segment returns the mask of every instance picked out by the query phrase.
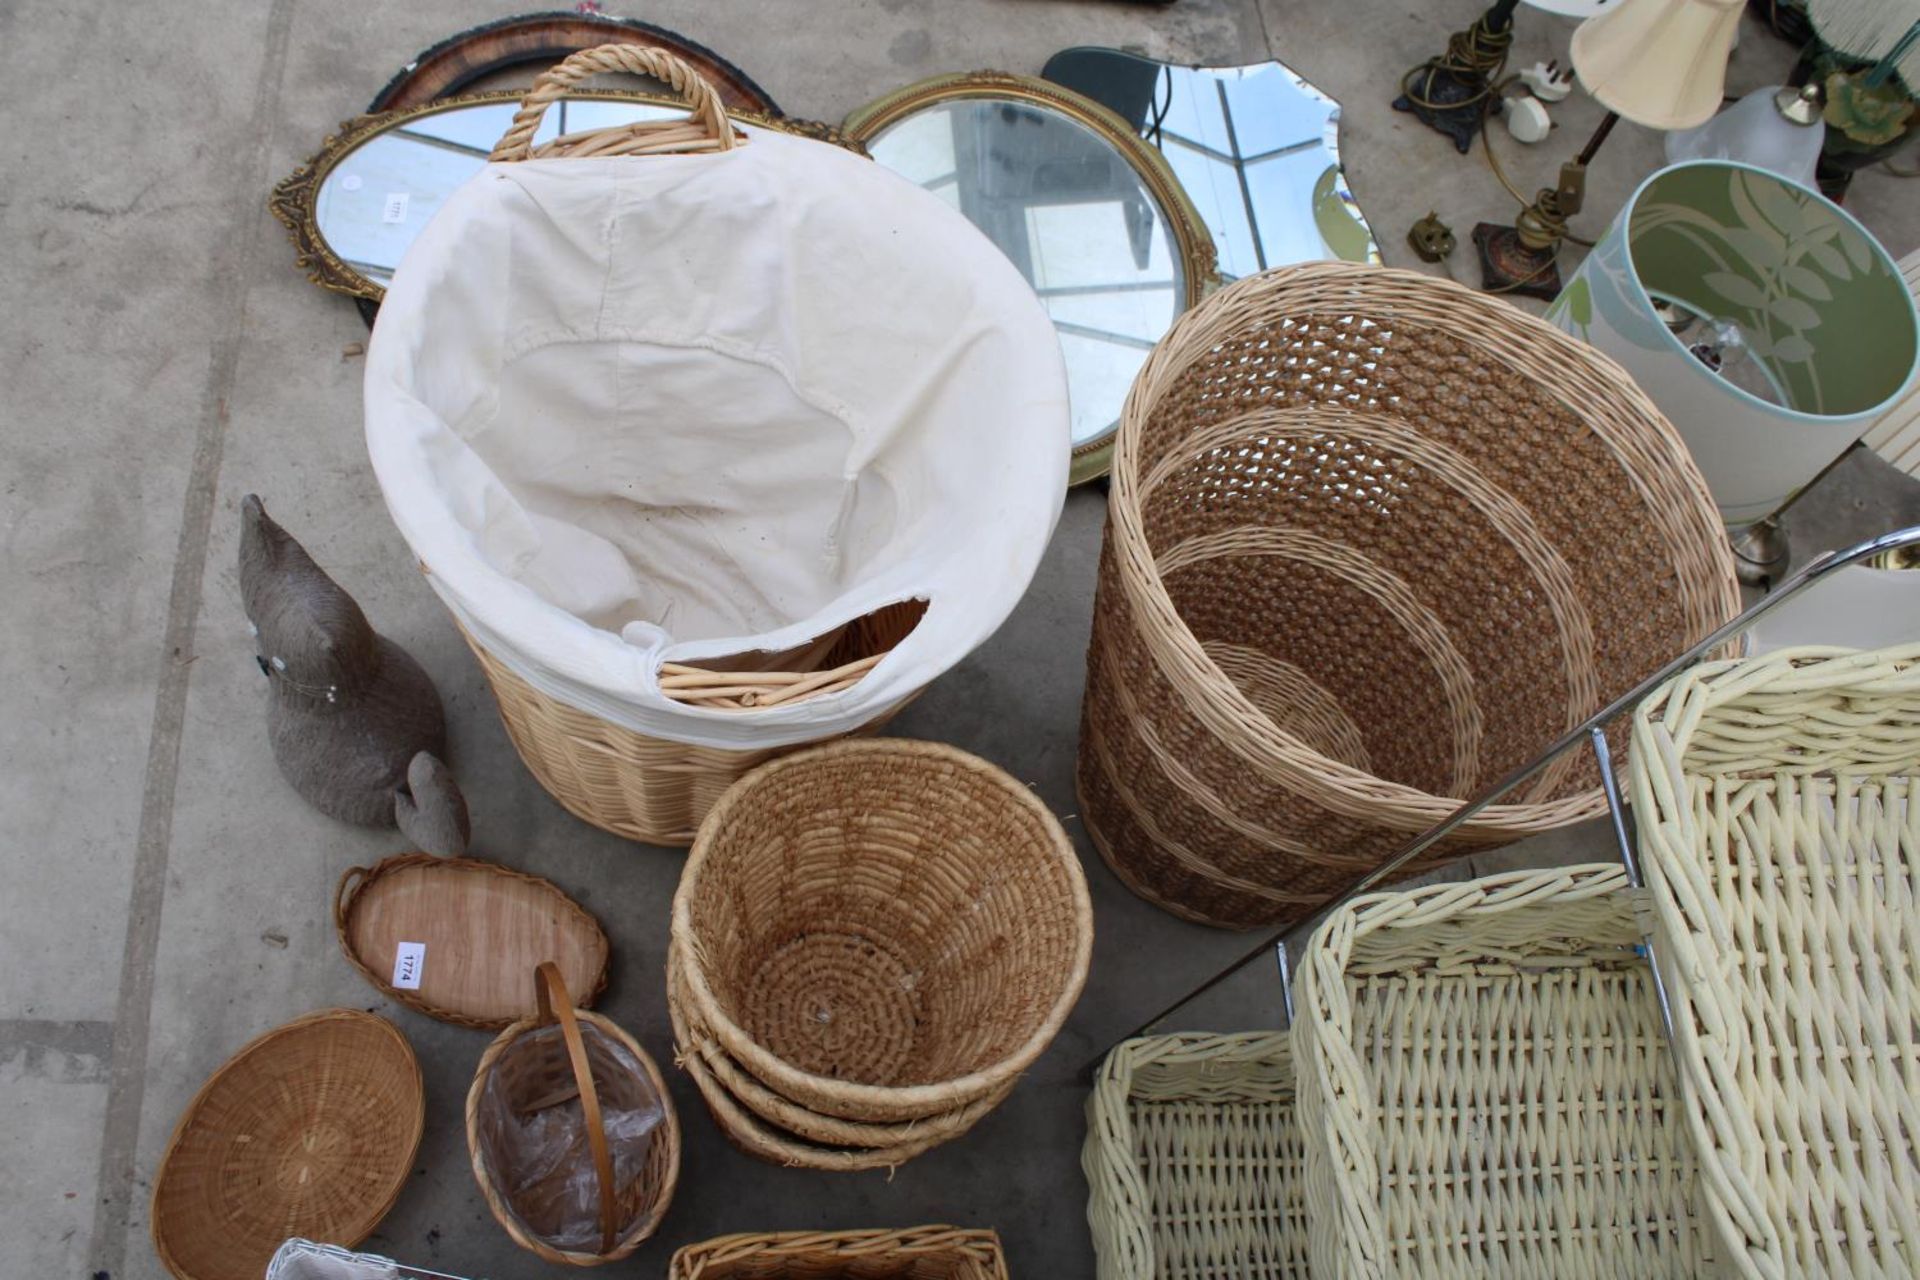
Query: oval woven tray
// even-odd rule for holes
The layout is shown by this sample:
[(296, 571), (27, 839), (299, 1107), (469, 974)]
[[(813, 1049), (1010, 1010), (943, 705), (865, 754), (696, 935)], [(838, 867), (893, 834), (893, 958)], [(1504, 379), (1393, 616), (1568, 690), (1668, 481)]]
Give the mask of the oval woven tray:
[(306, 1015), (251, 1041), (209, 1077), (180, 1118), (155, 1174), (149, 1225), (156, 1252), (170, 1273), (181, 1280), (257, 1280), (282, 1242), (295, 1235), (353, 1246), (366, 1238), (388, 1213), (411, 1173), (423, 1130), (424, 1102), (420, 1069), (403, 1035), (383, 1018), (352, 1010), (330, 1009)]
[[(540, 961), (554, 960), (581, 1007), (590, 1007), (607, 984), (610, 944), (598, 920), (548, 880), (491, 862), (411, 853), (388, 858), (372, 868), (349, 868), (336, 893), (335, 927), (345, 957), (384, 995), (433, 1018), (477, 1029), (498, 1030), (535, 1011), (536, 997), (532, 976)], [(425, 945), (418, 989), (399, 989), (391, 983), (398, 946), (405, 941)]]

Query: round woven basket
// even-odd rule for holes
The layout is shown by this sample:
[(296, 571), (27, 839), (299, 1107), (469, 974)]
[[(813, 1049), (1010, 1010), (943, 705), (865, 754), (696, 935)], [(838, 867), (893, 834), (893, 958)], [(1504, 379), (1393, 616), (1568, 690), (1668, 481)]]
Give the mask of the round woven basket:
[(879, 1124), (921, 1120), (955, 1111), (1004, 1089), (1043, 1051), (1070, 1012), (1087, 975), (1092, 943), (1092, 911), (1076, 854), (1057, 821), (1030, 790), (987, 762), (941, 744), (882, 739), (835, 743), (764, 764), (729, 790), (702, 825), (675, 895), (672, 926), (689, 1014), (733, 1061), (775, 1093), (823, 1116)]
[[(466, 1104), (466, 1126), (473, 1173), (491, 1212), (515, 1242), (546, 1261), (577, 1266), (593, 1266), (626, 1257), (656, 1231), (674, 1195), (679, 1175), (681, 1135), (671, 1099), (654, 1061), (627, 1032), (606, 1017), (574, 1008), (557, 967), (549, 961), (538, 967), (539, 1014), (512, 1024), (492, 1042), (479, 1062)], [(579, 1098), (600, 1197), (600, 1239), (597, 1249), (562, 1249), (547, 1242), (496, 1176), (501, 1128), (493, 1109), (503, 1105), (523, 1114), (559, 1104)], [(637, 1110), (656, 1102), (664, 1113), (652, 1133), (644, 1165), (624, 1183), (618, 1182), (603, 1126), (603, 1109)], [(557, 1025), (560, 1036), (534, 1038), (529, 1033)], [(501, 1089), (488, 1089), (497, 1076)]]
[[(1235, 283), (1183, 317), (1142, 368), (1123, 413), (1095, 611), (1077, 774), (1084, 821), (1102, 855), (1134, 892), (1188, 919), (1227, 927), (1291, 923), (1726, 619), (1740, 604), (1729, 552), (1708, 491), (1672, 428), (1618, 367), (1589, 347), (1503, 303), (1426, 275), (1326, 262), (1272, 271)], [(1605, 806), (1589, 761), (1567, 755), (1406, 873), (1469, 848), (1503, 842), (1599, 815)]]
[(305, 1236), (354, 1245), (365, 1239), (389, 1212), (411, 1173), (423, 1130), (424, 1102), (420, 1070), (405, 1038), (388, 1021), (362, 1012), (334, 1008), (303, 1016), (248, 1043), (205, 1082), (179, 1120), (155, 1174), (149, 1225), (156, 1253), (171, 1274), (183, 1280), (256, 1280), (288, 1236)]
[(807, 1143), (828, 1147), (892, 1151), (915, 1144), (947, 1142), (965, 1133), (1005, 1098), (1013, 1082), (955, 1111), (897, 1123), (886, 1124), (852, 1121), (823, 1115), (796, 1104), (774, 1092), (732, 1060), (709, 1032), (689, 1018), (677, 953), (670, 947), (668, 957), (668, 1001), (676, 1042), (677, 1061), (684, 1069), (690, 1056), (697, 1056), (704, 1074), (738, 1104), (773, 1129), (783, 1131)]
[(692, 1078), (716, 1126), (737, 1151), (782, 1167), (838, 1172), (892, 1169), (965, 1132), (1010, 1092), (1013, 1082), (955, 1114), (965, 1118), (957, 1124), (947, 1117), (891, 1125), (866, 1124), (822, 1116), (777, 1096), (731, 1061), (706, 1034), (691, 1029), (676, 958), (670, 948), (668, 1010), (676, 1041), (676, 1064)]

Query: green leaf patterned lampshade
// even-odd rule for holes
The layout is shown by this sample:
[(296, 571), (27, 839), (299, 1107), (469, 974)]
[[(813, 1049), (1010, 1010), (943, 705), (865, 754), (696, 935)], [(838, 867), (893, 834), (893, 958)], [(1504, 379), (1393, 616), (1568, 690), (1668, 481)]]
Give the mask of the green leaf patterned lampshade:
[(1618, 359), (1660, 406), (1688, 443), (1728, 523), (1738, 526), (1767, 516), (1856, 439), (1901, 394), (1914, 373), (1920, 337), (1912, 299), (1892, 259), (1862, 226), (1821, 196), (1757, 168), (1705, 160), (1659, 171), (1643, 184), (1549, 311), (1549, 319)]

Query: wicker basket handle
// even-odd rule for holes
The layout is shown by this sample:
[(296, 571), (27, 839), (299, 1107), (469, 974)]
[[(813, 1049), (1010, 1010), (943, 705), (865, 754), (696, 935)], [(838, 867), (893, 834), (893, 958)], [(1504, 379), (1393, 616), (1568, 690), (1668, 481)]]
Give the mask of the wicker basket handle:
[[(665, 50), (630, 44), (608, 44), (574, 53), (539, 76), (527, 92), (509, 128), (489, 156), (492, 161), (509, 162), (527, 159), (532, 152), (532, 140), (547, 107), (579, 82), (602, 72), (624, 71), (659, 79), (687, 100), (691, 110), (686, 122), (643, 121), (620, 129), (601, 131), (593, 155), (631, 154), (642, 150), (732, 150), (737, 138), (717, 91), (687, 63)], [(673, 139), (674, 146), (649, 146), (649, 134), (656, 143)]]
[(344, 941), (346, 935), (346, 924), (348, 909), (357, 893), (360, 886), (369, 876), (372, 869), (355, 865), (349, 868), (342, 876), (337, 886), (333, 915), (336, 931)]
[(583, 1110), (583, 1119), (600, 1193), (601, 1254), (611, 1252), (615, 1240), (616, 1218), (614, 1173), (603, 1118), (575, 1008), (557, 964), (546, 960), (537, 967), (537, 992), (539, 1025), (559, 1025), (568, 1054)]

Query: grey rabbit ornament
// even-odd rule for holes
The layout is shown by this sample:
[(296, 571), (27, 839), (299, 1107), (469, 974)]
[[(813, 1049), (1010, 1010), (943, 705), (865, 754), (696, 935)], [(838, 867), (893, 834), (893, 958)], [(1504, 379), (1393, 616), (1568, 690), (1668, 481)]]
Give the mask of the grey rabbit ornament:
[[(445, 755), (445, 720), (440, 698), (425, 670), (399, 646), (376, 633), (355, 601), (317, 566), (302, 546), (268, 516), (258, 496), (243, 499), (239, 575), (243, 606), (257, 641), (257, 661), (271, 688), (268, 721), (272, 752), (282, 773), (304, 799), (332, 818), (369, 827), (394, 827), (397, 802), (409, 797), (409, 769), (419, 754)], [(419, 775), (423, 784), (442, 794), (453, 781), (436, 759)], [(460, 804), (460, 822), (452, 824), (464, 840), (464, 803)]]

